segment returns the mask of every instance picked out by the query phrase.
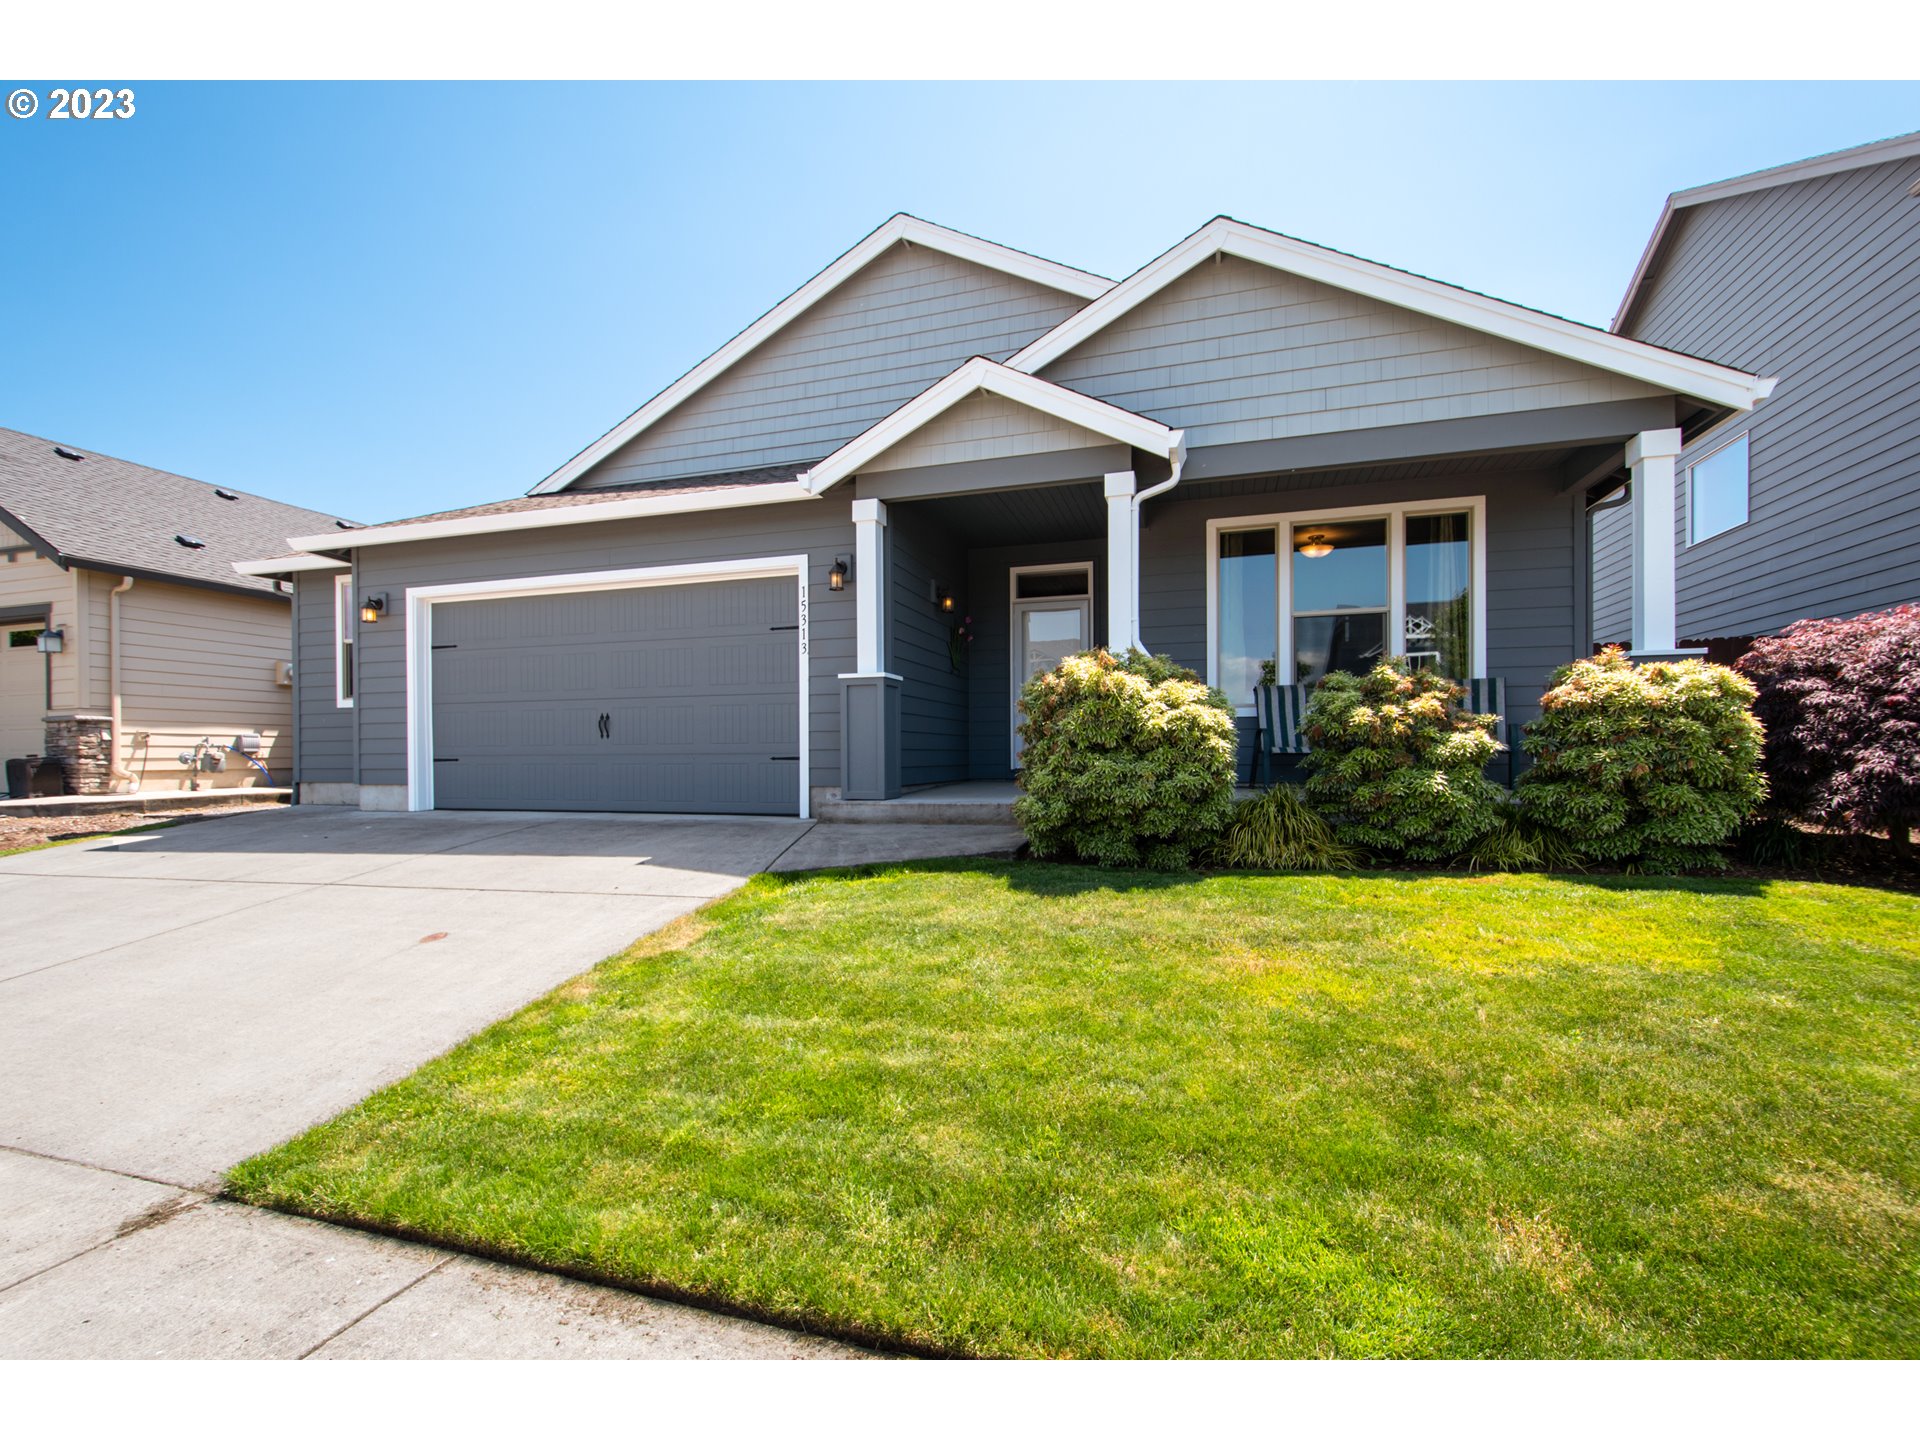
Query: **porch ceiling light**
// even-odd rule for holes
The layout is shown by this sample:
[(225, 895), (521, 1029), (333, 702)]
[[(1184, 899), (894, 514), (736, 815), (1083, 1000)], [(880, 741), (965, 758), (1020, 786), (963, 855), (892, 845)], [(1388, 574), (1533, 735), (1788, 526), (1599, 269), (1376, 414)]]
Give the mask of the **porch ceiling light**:
[(1315, 533), (1307, 536), (1304, 542), (1297, 547), (1298, 553), (1308, 558), (1322, 558), (1332, 553), (1335, 547), (1322, 535)]
[(365, 624), (377, 624), (386, 608), (387, 600), (385, 594), (369, 594), (363, 598), (360, 613), (361, 622)]

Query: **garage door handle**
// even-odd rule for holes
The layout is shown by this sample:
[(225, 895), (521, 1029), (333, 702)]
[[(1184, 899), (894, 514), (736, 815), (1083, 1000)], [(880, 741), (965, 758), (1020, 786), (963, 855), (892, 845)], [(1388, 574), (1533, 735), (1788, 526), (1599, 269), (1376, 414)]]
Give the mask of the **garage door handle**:
[(610, 739), (610, 713), (602, 712), (599, 717), (598, 722), (599, 735), (602, 739)]

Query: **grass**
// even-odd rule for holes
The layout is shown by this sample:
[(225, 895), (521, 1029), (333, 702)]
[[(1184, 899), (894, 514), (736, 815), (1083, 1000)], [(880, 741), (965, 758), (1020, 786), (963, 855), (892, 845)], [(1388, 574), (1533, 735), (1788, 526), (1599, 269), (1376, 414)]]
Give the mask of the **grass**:
[(1510, 876), (1140, 876), (1049, 865), (946, 862), (786, 878), (766, 877), (580, 978), (325, 1125), (235, 1169), (231, 1192), (255, 1202), (417, 1234), (836, 1331), (956, 1354), (1150, 1356), (1916, 1356), (1920, 1343), (1920, 897), (1816, 884)]

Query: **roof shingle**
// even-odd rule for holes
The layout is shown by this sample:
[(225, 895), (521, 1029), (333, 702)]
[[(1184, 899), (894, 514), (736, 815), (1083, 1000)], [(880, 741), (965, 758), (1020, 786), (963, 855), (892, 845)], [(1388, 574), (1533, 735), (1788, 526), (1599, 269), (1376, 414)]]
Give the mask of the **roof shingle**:
[[(107, 571), (132, 571), (218, 588), (267, 594), (276, 593), (273, 581), (236, 574), (233, 563), (285, 550), (288, 537), (334, 527), (337, 517), (101, 455), (72, 444), (57, 447), (83, 458), (71, 461), (56, 453), (55, 441), (0, 427), (0, 518), (52, 550), (59, 561)], [(199, 548), (181, 543), (178, 537), (205, 542)]]

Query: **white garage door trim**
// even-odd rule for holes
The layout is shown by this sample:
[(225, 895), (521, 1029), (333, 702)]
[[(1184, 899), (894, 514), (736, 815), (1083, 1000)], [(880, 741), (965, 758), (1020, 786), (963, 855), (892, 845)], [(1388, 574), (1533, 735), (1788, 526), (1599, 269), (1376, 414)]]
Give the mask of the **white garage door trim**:
[(526, 577), (407, 588), (406, 599), (407, 808), (414, 812), (434, 809), (431, 668), (433, 607), (439, 604), (510, 597), (525, 597), (793, 575), (797, 586), (797, 620), (799, 720), (798, 816), (810, 819), (810, 733), (807, 556), (801, 555)]

